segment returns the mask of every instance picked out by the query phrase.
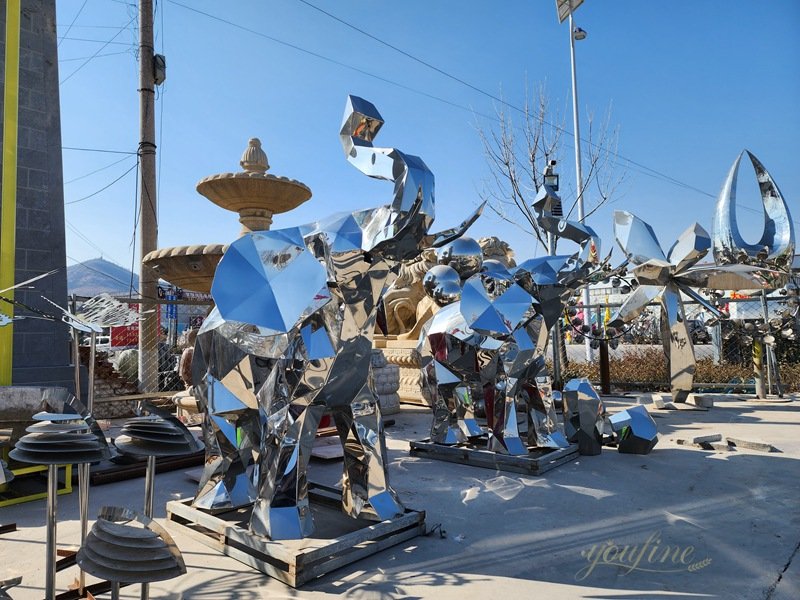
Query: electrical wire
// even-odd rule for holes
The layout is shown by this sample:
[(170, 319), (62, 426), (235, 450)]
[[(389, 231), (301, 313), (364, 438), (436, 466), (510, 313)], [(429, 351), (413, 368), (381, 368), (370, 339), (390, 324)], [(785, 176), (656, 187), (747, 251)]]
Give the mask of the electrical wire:
[[(112, 45), (120, 45), (133, 46), (136, 44), (129, 42), (121, 42), (101, 40), (85, 38), (65, 37), (57, 38), (62, 41), (64, 40), (84, 42), (91, 43), (101, 43), (105, 46)], [(131, 29), (127, 26), (122, 28), (122, 30)]]
[[(342, 24), (424, 66), (499, 103), (525, 115), (525, 110), (458, 77), (424, 60), (419, 58), (404, 50), (387, 42), (368, 32), (332, 14), (306, 0), (298, 1)], [(647, 172), (642, 174), (649, 175), (713, 198), (714, 195), (679, 180), (620, 154), (610, 149), (604, 148), (609, 154)], [(572, 136), (572, 132), (561, 126), (541, 119), (543, 123), (565, 134)], [(603, 147), (581, 137), (581, 141), (596, 148), (603, 149)]]
[(95, 174), (107, 169), (131, 158), (133, 155), (127, 155), (122, 158), (107, 165), (85, 174), (74, 178), (68, 181), (64, 182), (64, 185), (67, 185)]
[[(159, 93), (156, 100), (159, 101), (159, 122), (158, 145), (159, 151), (157, 155), (157, 176), (156, 197), (160, 199), (161, 174), (162, 176), (161, 161), (163, 154), (163, 133), (164, 125), (163, 121), (164, 109), (164, 100), (166, 88), (166, 82), (162, 82), (161, 86), (157, 86)], [(163, 2), (159, 8), (158, 0), (156, 0), (155, 7), (155, 11), (159, 14), (160, 20), (160, 30), (158, 33), (160, 44), (160, 54), (165, 56), (164, 43), (165, 34), (164, 21), (164, 11)], [(157, 207), (157, 219), (160, 218), (160, 210), (161, 202)]]
[(65, 205), (69, 205), (81, 202), (93, 197), (104, 191), (119, 181), (123, 178), (134, 169), (138, 165), (134, 165), (117, 178), (102, 188), (88, 195), (78, 199), (66, 202), (65, 201)]
[(130, 246), (131, 250), (131, 277), (129, 285), (129, 293), (132, 294), (135, 286), (133, 286), (136, 249), (136, 236), (138, 228), (139, 210), (139, 206), (138, 202), (139, 198), (139, 192), (138, 188), (139, 182), (139, 158), (137, 155), (137, 162), (136, 181), (134, 193), (134, 220), (133, 225), (132, 238)]
[(117, 52), (102, 54), (95, 55), (91, 57), (85, 57), (87, 56), (82, 57), (70, 58), (59, 59), (59, 63), (65, 62), (69, 62), (81, 60), (85, 60), (88, 58), (98, 58), (114, 56), (128, 54), (132, 53), (129, 51), (120, 51), (122, 52)]
[[(78, 18), (82, 12), (88, 1), (89, 0), (84, 0), (83, 3), (70, 24), (67, 29), (64, 35), (67, 36)], [(58, 40), (57, 48), (59, 48), (64, 38), (63, 37)]]
[(72, 224), (69, 220), (65, 219), (65, 223), (69, 229), (91, 247), (99, 252), (100, 252), (101, 258), (104, 256), (111, 256), (111, 255), (98, 246), (89, 238), (85, 235)]
[[(128, 285), (127, 282), (120, 279), (93, 267), (92, 267), (85, 262), (81, 262), (69, 256), (67, 256), (68, 259), (73, 261), (74, 264), (81, 266), (108, 279), (112, 280), (123, 285)], [(137, 292), (138, 295), (138, 289)]]
[(120, 154), (135, 155), (138, 153), (134, 151), (125, 151), (102, 149), (94, 148), (74, 147), (70, 147), (62, 146), (62, 150), (81, 151), (103, 153)]
[(488, 119), (496, 119), (496, 117), (475, 111), (471, 108), (414, 88), (331, 58), (326, 56), (244, 26), (174, 0), (167, 0), (172, 4), (241, 30), (290, 48), (332, 64), (336, 65), (416, 94), (423, 96)]
[(135, 16), (118, 30), (111, 39), (106, 42), (90, 57), (58, 84), (62, 85), (71, 78), (90, 62), (100, 54), (100, 52), (113, 42), (122, 32), (126, 30), (131, 23), (137, 18)]

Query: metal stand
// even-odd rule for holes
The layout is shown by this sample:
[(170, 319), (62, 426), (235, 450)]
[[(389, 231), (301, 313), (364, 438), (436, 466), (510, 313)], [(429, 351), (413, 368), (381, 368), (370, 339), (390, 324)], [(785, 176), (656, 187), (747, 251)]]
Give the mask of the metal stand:
[[(153, 518), (154, 506), (154, 488), (156, 469), (156, 456), (151, 455), (147, 457), (147, 466), (145, 478), (145, 488), (144, 515), (149, 518)], [(141, 600), (149, 600), (149, 583), (142, 583), (141, 590)]]
[(120, 596), (120, 583), (118, 582), (112, 582), (111, 593), (111, 599), (114, 600), (119, 600)]
[[(81, 532), (80, 541), (81, 546), (84, 544), (88, 531), (89, 494), (90, 472), (90, 464), (87, 463), (78, 465), (79, 491), (79, 503), (80, 525)], [(88, 372), (88, 383), (86, 407), (88, 414), (92, 414), (94, 394), (95, 365), (96, 343), (96, 333), (93, 329), (90, 335), (90, 348)], [(79, 574), (79, 588), (82, 592), (85, 587), (85, 573), (81, 570)], [(78, 381), (78, 375), (76, 375), (76, 384)]]
[(57, 465), (51, 464), (48, 468), (47, 522), (46, 529), (46, 581), (45, 600), (55, 600), (55, 585), (57, 556), (56, 537), (57, 488)]

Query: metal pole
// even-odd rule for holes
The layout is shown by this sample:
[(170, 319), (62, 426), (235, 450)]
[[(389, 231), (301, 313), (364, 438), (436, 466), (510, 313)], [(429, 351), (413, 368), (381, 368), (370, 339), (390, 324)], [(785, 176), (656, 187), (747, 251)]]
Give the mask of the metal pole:
[(764, 346), (762, 341), (758, 338), (754, 338), (752, 350), (753, 370), (755, 385), (755, 390), (757, 398), (762, 399), (766, 399), (766, 392), (764, 378), (764, 366), (763, 361), (764, 355), (763, 348)]
[[(563, 388), (561, 362), (561, 352), (560, 317), (558, 321), (552, 328), (550, 334), (552, 343), (553, 363), (553, 389), (561, 390)], [(551, 256), (555, 255), (555, 235), (551, 232), (547, 234), (548, 240), (548, 252)]]
[[(145, 488), (144, 515), (149, 518), (153, 518), (154, 508), (154, 488), (156, 469), (156, 457), (152, 455), (147, 457), (147, 463), (145, 479)], [(141, 586), (141, 600), (149, 600), (149, 584), (144, 582)]]
[(45, 600), (55, 600), (55, 585), (57, 556), (56, 537), (57, 488), (58, 480), (57, 465), (48, 465), (47, 519), (46, 538), (46, 581)]
[[(77, 466), (79, 481), (79, 513), (81, 534), (80, 541), (83, 546), (88, 532), (89, 508), (89, 495), (90, 463), (84, 463)], [(88, 384), (86, 406), (88, 414), (92, 415), (94, 397), (95, 377), (96, 337), (96, 332), (91, 330), (90, 337), (90, 344), (88, 374)], [(81, 570), (79, 576), (79, 582), (80, 590), (83, 590), (85, 585), (85, 573)]]
[[(580, 140), (578, 98), (574, 32), (572, 10), (570, 10), (569, 19), (569, 31), (570, 45), (573, 115), (574, 146), (575, 152), (576, 174), (577, 204), (579, 221), (583, 222), (585, 218), (584, 200), (583, 195), (584, 192), (582, 174)], [(593, 361), (593, 351), (590, 344), (590, 340), (586, 336), (585, 341), (586, 359), (589, 363)], [(589, 291), (587, 286), (583, 291), (582, 297), (584, 306), (588, 306), (590, 302)]]
[(111, 587), (111, 599), (114, 600), (119, 600), (120, 596), (120, 583), (118, 582), (112, 582)]
[(154, 496), (154, 488), (156, 469), (156, 456), (147, 456), (147, 463), (145, 481), (145, 494), (144, 515), (149, 518), (153, 518)]
[(75, 395), (76, 399), (81, 400), (80, 368), (80, 352), (79, 348), (80, 340), (80, 336), (77, 329), (72, 329), (73, 347), (74, 380), (75, 390)]
[[(154, 51), (153, 30), (153, 0), (139, 0), (139, 15), (140, 37), (139, 45), (140, 141), (139, 147), (140, 173), (140, 259), (157, 248), (156, 148), (155, 139), (155, 116), (153, 58)], [(158, 387), (158, 371), (157, 348), (159, 317), (150, 299), (157, 297), (157, 275), (140, 260), (140, 294), (143, 298), (139, 328), (139, 377), (143, 391), (156, 391)]]
[[(772, 353), (772, 344), (765, 344), (764, 347), (766, 358), (767, 392), (768, 394), (772, 394), (772, 368), (774, 363)], [(761, 290), (760, 298), (765, 326), (768, 326), (769, 320), (769, 312), (766, 293), (766, 290)]]

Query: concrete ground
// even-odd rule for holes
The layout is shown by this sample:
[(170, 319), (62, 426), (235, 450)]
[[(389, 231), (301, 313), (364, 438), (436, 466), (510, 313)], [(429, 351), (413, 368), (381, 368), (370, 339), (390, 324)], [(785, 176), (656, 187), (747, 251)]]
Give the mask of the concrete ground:
[[(151, 585), (151, 598), (230, 600), (346, 597), (350, 599), (453, 598), (700, 598), (789, 600), (800, 598), (800, 400), (787, 403), (749, 402), (728, 398), (709, 410), (654, 411), (661, 439), (650, 456), (625, 455), (607, 447), (600, 456), (581, 458), (536, 478), (408, 456), (408, 441), (426, 438), (430, 414), (421, 408), (404, 407), (387, 433), (392, 483), (408, 507), (426, 510), (429, 530), (438, 525), (447, 533), (416, 538), (340, 569), (295, 590), (210, 549), (167, 524), (186, 561), (188, 572), (178, 579)], [(23, 584), (10, 592), (15, 600), (44, 597), (45, 502), (40, 501), (0, 509), (0, 523), (17, 522), (18, 531), (0, 535), (0, 579), (23, 574)], [(91, 488), (91, 515), (106, 504), (137, 506), (142, 501), (143, 480), (139, 479)], [(677, 441), (708, 433), (770, 443), (778, 450), (768, 453), (740, 448), (733, 451), (706, 451)], [(193, 495), (195, 487), (183, 471), (158, 475), (156, 497), (157, 517), (164, 518), (166, 501)], [(59, 497), (58, 541), (65, 546), (78, 542), (77, 493)], [(325, 484), (338, 481), (341, 462), (312, 462), (310, 478)], [(76, 574), (75, 568), (59, 573), (58, 586), (63, 591)], [(631, 404), (631, 400), (608, 399), (610, 412)], [(138, 586), (123, 588), (122, 598), (139, 598)]]

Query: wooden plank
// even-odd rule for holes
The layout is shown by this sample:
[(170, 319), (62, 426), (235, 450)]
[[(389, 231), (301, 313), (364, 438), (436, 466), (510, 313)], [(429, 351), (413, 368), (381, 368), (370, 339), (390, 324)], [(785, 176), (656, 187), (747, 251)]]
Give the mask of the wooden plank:
[(566, 448), (553, 450), (541, 449), (532, 449), (527, 456), (518, 456), (506, 455), (492, 452), (481, 447), (457, 446), (449, 446), (433, 443), (427, 439), (416, 442), (410, 442), (411, 454), (428, 458), (472, 466), (521, 473), (531, 475), (540, 475), (560, 465), (578, 458), (578, 447), (574, 444)]
[(413, 526), (394, 533), (380, 540), (364, 542), (347, 553), (341, 556), (335, 557), (323, 563), (307, 566), (298, 574), (299, 586), (311, 580), (326, 574), (338, 568), (375, 554), (383, 550), (425, 533), (425, 525), (422, 521)]
[[(167, 502), (167, 518), (170, 523), (181, 528), (182, 532), (215, 550), (242, 562), (293, 587), (298, 586), (340, 567), (422, 534), (425, 532), (425, 512), (409, 510), (398, 518), (377, 522), (350, 519), (341, 513), (341, 493), (338, 489), (311, 483), (309, 487), (309, 497), (318, 526), (321, 519), (329, 519), (324, 529), (341, 528), (343, 532), (326, 537), (274, 541), (251, 533), (246, 527), (250, 514), (242, 509), (213, 514), (191, 507), (190, 499)], [(353, 525), (365, 524), (353, 531)]]

